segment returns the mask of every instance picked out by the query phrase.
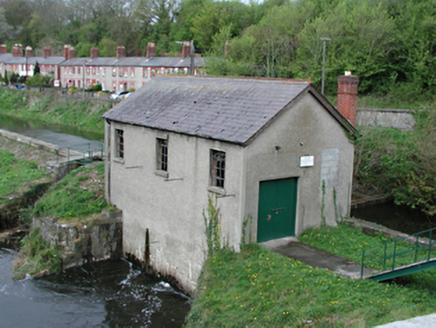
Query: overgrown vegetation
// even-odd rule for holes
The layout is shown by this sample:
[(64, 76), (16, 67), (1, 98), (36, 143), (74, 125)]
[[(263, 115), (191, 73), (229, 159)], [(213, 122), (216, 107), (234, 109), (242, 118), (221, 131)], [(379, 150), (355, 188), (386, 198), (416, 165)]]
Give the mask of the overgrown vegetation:
[(64, 220), (79, 219), (86, 218), (95, 213), (99, 213), (104, 209), (109, 207), (104, 197), (104, 185), (103, 181), (104, 173), (104, 164), (101, 163), (93, 167), (87, 168), (82, 167), (72, 172), (66, 176), (58, 183), (52, 186), (44, 196), (37, 201), (33, 210), (30, 216), (43, 217), (47, 216), (54, 217), (59, 217)]
[[(380, 233), (375, 236), (363, 233), (360, 229), (351, 227), (345, 224), (341, 224), (336, 227), (327, 227), (319, 229), (308, 229), (298, 238), (303, 242), (312, 246), (349, 259), (358, 263), (361, 263), (362, 250), (368, 248), (392, 241), (388, 238)], [(419, 291), (423, 293), (421, 300), (425, 299), (432, 302), (436, 301), (436, 277), (433, 270), (427, 270), (404, 277), (397, 280), (406, 285), (408, 289)], [(398, 256), (395, 261), (397, 267), (403, 265), (411, 264), (414, 257), (414, 252), (410, 252), (403, 255)], [(397, 252), (399, 253), (412, 249), (416, 246), (399, 241), (397, 244)], [(378, 249), (365, 255), (369, 261), (377, 259), (382, 255), (383, 250)], [(418, 259), (426, 259), (427, 250), (423, 249), (418, 254)], [(371, 266), (376, 269), (382, 270), (382, 264)], [(389, 244), (387, 248), (387, 255), (392, 249), (393, 245)], [(431, 256), (434, 257), (435, 250), (432, 250)], [(386, 263), (391, 264), (391, 258)]]
[(53, 78), (49, 76), (44, 75), (40, 75), (39, 73), (29, 77), (26, 82), (26, 86), (31, 87), (51, 87), (53, 84)]
[(104, 133), (104, 122), (100, 117), (110, 108), (110, 104), (95, 103), (87, 99), (70, 99), (66, 100), (52, 95), (34, 94), (27, 92), (17, 92), (4, 89), (0, 89), (0, 113), (17, 117), (35, 119), (49, 123), (73, 126), (85, 131)]
[(44, 271), (57, 272), (61, 270), (61, 263), (60, 250), (56, 247), (50, 246), (49, 242), (43, 240), (41, 235), (37, 229), (33, 229), (27, 236), (22, 239), (20, 253), (14, 263), (14, 279), (23, 279), (28, 275), (33, 276)]
[(38, 169), (36, 163), (23, 160), (19, 160), (15, 158), (13, 154), (6, 151), (0, 150), (0, 203), (7, 201), (8, 200), (3, 198), (8, 195), (18, 188), (22, 187), (24, 183), (26, 183), (45, 177), (45, 170)]
[(396, 203), (420, 209), (431, 216), (436, 214), (436, 115), (432, 110), (415, 111), (416, 130), (408, 132), (402, 132), (396, 129), (372, 127), (363, 127), (359, 128), (361, 136), (357, 141), (355, 147), (354, 183), (356, 188), (362, 190), (371, 190), (375, 189), (384, 192), (392, 193)]
[[(326, 270), (314, 268), (297, 261), (270, 252), (257, 245), (243, 246), (240, 253), (235, 253), (228, 250), (221, 250), (206, 261), (199, 283), (199, 293), (188, 316), (188, 327), (281, 327), (285, 326), (350, 327), (370, 327), (379, 324), (434, 312), (436, 304), (434, 277), (415, 274), (420, 284), (411, 285), (406, 287), (395, 284), (377, 283), (365, 280), (355, 280), (343, 278)], [(361, 255), (360, 250), (368, 245), (381, 243), (385, 237), (377, 236), (366, 236), (357, 229), (339, 225), (338, 228), (327, 228), (308, 230), (303, 241), (308, 242), (316, 235), (315, 246), (326, 244), (330, 245), (327, 250), (332, 251), (338, 247), (342, 250), (334, 252), (352, 259)], [(428, 287), (430, 280), (432, 284)]]

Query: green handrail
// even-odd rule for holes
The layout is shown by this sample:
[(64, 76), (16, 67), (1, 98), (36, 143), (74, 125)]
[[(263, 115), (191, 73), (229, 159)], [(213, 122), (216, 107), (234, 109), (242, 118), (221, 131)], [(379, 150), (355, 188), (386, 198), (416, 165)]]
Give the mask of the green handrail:
[[(427, 249), (426, 262), (430, 261), (431, 257), (432, 245), (436, 245), (436, 241), (432, 240), (433, 231), (436, 231), (436, 227), (431, 229), (430, 229), (413, 234), (409, 236), (390, 241), (385, 243), (362, 250), (361, 271), (361, 278), (363, 278), (364, 272), (364, 267), (373, 264), (382, 262), (383, 271), (387, 271), (386, 268), (388, 260), (392, 260), (392, 264), (390, 267), (390, 271), (397, 269), (403, 265), (396, 267), (397, 262), (397, 258), (402, 255), (409, 253), (414, 252), (413, 262), (412, 260), (410, 264), (421, 262), (418, 259), (418, 254), (419, 250), (423, 249)], [(397, 248), (398, 243), (412, 238), (416, 238), (414, 245), (414, 248), (398, 251)], [(367, 260), (368, 253), (375, 250), (380, 249), (380, 253), (383, 247), (383, 255), (372, 260)], [(393, 247), (392, 253), (388, 252), (388, 248), (389, 246)], [(426, 245), (420, 246), (419, 242), (421, 235), (421, 241)], [(422, 237), (424, 235), (429, 237)]]

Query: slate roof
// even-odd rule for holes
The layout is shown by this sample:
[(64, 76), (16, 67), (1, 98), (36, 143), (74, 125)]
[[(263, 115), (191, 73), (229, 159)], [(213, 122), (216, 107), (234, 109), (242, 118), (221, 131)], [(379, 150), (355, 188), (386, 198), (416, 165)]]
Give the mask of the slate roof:
[[(86, 57), (78, 57), (76, 58), (72, 58), (61, 63), (60, 66), (82, 66), (85, 59), (86, 63), (85, 66), (105, 66), (124, 67), (129, 66), (152, 67), (172, 67), (176, 68), (189, 67), (190, 65), (190, 57), (183, 58), (179, 57), (153, 57), (149, 58), (143, 57), (122, 57), (118, 59), (115, 57), (97, 57), (93, 59)], [(201, 57), (195, 57), (195, 67), (200, 67), (204, 66), (204, 59)]]
[(0, 54), (0, 62), (5, 62), (11, 58), (12, 56), (12, 54), (7, 53), (5, 54)]
[[(171, 131), (245, 145), (277, 116), (285, 107), (302, 93), (311, 92), (322, 98), (338, 120), (346, 120), (319, 93), (313, 86), (303, 80), (297, 82), (290, 80), (267, 80), (203, 77), (158, 77), (153, 79), (133, 94), (103, 115), (104, 119), (130, 124)], [(346, 123), (341, 123), (347, 128)]]
[[(36, 64), (36, 62), (41, 65), (57, 65), (64, 61), (65, 60), (64, 58), (59, 56), (42, 57), (38, 57), (30, 56), (32, 57), (27, 57), (27, 64), (32, 65)], [(12, 57), (5, 61), (5, 64), (26, 64), (26, 57)]]

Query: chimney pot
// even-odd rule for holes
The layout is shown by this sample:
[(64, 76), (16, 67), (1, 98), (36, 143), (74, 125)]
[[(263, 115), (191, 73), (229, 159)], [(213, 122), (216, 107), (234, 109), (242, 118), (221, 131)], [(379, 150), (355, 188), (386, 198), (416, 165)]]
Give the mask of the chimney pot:
[(68, 60), (69, 59), (68, 54), (70, 46), (71, 45), (64, 45), (63, 52), (63, 58), (64, 56), (65, 60)]
[(182, 47), (182, 58), (185, 58), (190, 56), (191, 48), (191, 43), (188, 41), (184, 41)]
[(91, 50), (90, 58), (92, 59), (100, 57), (99, 56), (99, 49), (95, 47), (92, 47)]
[(48, 46), (44, 48), (43, 51), (43, 56), (44, 58), (51, 57), (51, 48)]
[(156, 48), (155, 43), (153, 43), (149, 42), (147, 45), (147, 49), (146, 58), (148, 58), (155, 57), (156, 55)]
[(355, 125), (356, 121), (357, 98), (358, 92), (359, 77), (352, 75), (350, 71), (350, 75), (339, 76), (338, 79), (337, 109), (352, 125)]
[(76, 58), (76, 50), (75, 48), (70, 46), (68, 49), (68, 56), (67, 54), (68, 58), (67, 56), (68, 59)]
[(124, 57), (126, 57), (126, 48), (123, 46), (118, 46), (116, 50), (116, 58), (118, 59)]
[(29, 46), (28, 45), (25, 49), (26, 58), (27, 57), (32, 57), (33, 55), (33, 49)]

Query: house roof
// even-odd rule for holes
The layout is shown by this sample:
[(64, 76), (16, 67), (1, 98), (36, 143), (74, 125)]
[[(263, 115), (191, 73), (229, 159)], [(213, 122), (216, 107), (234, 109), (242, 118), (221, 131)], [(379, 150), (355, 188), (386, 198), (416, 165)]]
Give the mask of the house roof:
[(203, 77), (180, 77), (158, 77), (151, 80), (136, 92), (103, 115), (105, 119), (113, 121), (159, 129), (246, 145), (259, 133), (274, 120), (279, 113), (289, 104), (305, 93), (310, 93), (320, 100), (321, 104), (334, 116), (345, 129), (354, 134), (355, 130), (317, 90), (305, 80), (279, 80)]
[(5, 62), (11, 58), (12, 56), (12, 54), (8, 53), (4, 53), (6, 54), (0, 54), (0, 62)]
[[(84, 61), (86, 61), (85, 66), (103, 66), (124, 67), (129, 66), (152, 67), (172, 67), (176, 68), (189, 67), (190, 65), (190, 57), (183, 58), (179, 57), (153, 57), (149, 58), (143, 57), (122, 57), (118, 59), (115, 57), (97, 57), (92, 59), (88, 57), (80, 57), (72, 58), (61, 63), (60, 66), (82, 66)], [(194, 62), (196, 67), (200, 67), (204, 66), (204, 59), (201, 57), (195, 57)]]
[(32, 65), (36, 64), (36, 62), (41, 65), (57, 65), (64, 61), (65, 60), (64, 58), (59, 56), (41, 57), (36, 57), (33, 56), (29, 57), (17, 57), (10, 57), (10, 59), (5, 61), (5, 64), (27, 64)]

